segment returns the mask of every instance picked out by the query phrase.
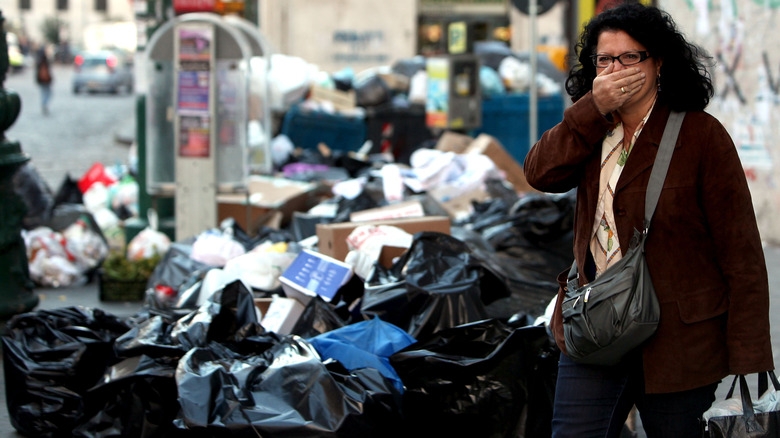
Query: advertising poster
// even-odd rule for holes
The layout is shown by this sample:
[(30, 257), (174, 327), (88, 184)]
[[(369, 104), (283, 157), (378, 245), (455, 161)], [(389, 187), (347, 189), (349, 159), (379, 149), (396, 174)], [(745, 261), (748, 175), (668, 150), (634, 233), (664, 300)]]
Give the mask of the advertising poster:
[(426, 68), (428, 76), (427, 85), (426, 114), (426, 122), (427, 126), (432, 127), (446, 128), (448, 123), (449, 107), (449, 63), (447, 59), (443, 58), (430, 58), (427, 62)]
[(180, 110), (209, 112), (209, 90), (210, 72), (206, 71), (180, 71), (178, 81), (178, 109)]
[(191, 63), (195, 65), (201, 65), (205, 63), (206, 68), (200, 67), (201, 70), (207, 69), (211, 60), (211, 48), (213, 40), (213, 29), (209, 27), (185, 27), (183, 26), (179, 28), (179, 59), (182, 64), (187, 63)]
[(194, 25), (181, 25), (176, 29), (177, 35), (178, 62), (177, 85), (177, 101), (179, 157), (210, 158), (212, 124), (211, 109), (211, 98), (213, 55), (214, 30), (212, 26)]
[(179, 155), (182, 157), (209, 157), (210, 151), (210, 117), (207, 115), (191, 115), (179, 115)]

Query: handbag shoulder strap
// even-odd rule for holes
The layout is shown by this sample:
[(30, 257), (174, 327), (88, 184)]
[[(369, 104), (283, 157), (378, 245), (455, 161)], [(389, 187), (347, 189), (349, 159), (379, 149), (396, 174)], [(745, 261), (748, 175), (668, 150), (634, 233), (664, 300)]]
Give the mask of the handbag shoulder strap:
[(685, 116), (684, 112), (671, 111), (660, 144), (651, 173), (647, 188), (645, 202), (645, 215), (644, 232), (647, 233), (653, 215), (658, 202), (663, 185), (668, 169), (682, 122)]

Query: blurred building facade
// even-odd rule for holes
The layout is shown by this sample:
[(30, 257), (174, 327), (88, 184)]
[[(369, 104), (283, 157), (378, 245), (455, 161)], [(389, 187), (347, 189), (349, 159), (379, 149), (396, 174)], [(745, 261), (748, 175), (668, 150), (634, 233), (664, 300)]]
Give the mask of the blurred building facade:
[(47, 37), (47, 28), (56, 26), (58, 42), (66, 42), (72, 47), (81, 48), (87, 46), (91, 37), (94, 43), (94, 36), (108, 34), (100, 29), (107, 24), (119, 22), (134, 23), (135, 17), (134, 2), (126, 0), (0, 0), (0, 8), (6, 17), (6, 28), (32, 44), (40, 44), (46, 42), (53, 42), (51, 36)]

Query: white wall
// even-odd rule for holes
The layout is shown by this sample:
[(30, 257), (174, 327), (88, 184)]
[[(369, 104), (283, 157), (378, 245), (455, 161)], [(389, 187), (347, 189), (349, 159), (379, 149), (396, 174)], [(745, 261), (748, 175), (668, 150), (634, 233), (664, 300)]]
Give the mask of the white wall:
[(416, 49), (416, 31), (417, 25), (416, 0), (369, 1), (365, 0), (287, 0), (283, 1), (262, 1), (260, 8), (260, 29), (274, 48), (275, 52), (299, 57), (319, 66), (321, 70), (332, 72), (351, 66), (357, 73), (365, 68), (391, 64), (397, 60), (414, 56)]
[(719, 119), (729, 131), (740, 153), (751, 190), (762, 237), (765, 241), (775, 244), (780, 243), (780, 126), (780, 45), (778, 41), (780, 25), (780, 3), (774, 0), (726, 0), (722, 1), (700, 0), (661, 0), (659, 6), (668, 11), (689, 38), (707, 50), (717, 63), (712, 71), (716, 95), (707, 110)]

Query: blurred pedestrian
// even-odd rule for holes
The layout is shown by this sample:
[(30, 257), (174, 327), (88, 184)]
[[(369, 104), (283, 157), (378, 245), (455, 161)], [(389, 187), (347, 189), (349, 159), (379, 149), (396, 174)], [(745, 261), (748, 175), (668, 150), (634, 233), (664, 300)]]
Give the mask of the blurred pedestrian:
[(45, 44), (38, 51), (36, 55), (35, 71), (36, 73), (36, 81), (40, 88), (41, 92), (41, 100), (43, 115), (49, 115), (49, 104), (51, 97), (51, 84), (53, 80), (51, 68), (46, 52)]
[(768, 273), (745, 173), (730, 135), (719, 121), (704, 111), (714, 91), (708, 70), (710, 58), (703, 50), (687, 41), (667, 12), (632, 1), (607, 10), (593, 18), (586, 26), (578, 44), (578, 61), (565, 84), (575, 103), (564, 111), (563, 121), (545, 133), (525, 158), (524, 171), (530, 185), (544, 192), (565, 192), (576, 187), (577, 195), (573, 251), (579, 268), (579, 286), (592, 282), (625, 254), (634, 231), (643, 229), (647, 184), (670, 111), (686, 112), (645, 245), (645, 257), (661, 309), (660, 323), (654, 335), (615, 367), (580, 364), (566, 354), (561, 305), (565, 274), (551, 321), (552, 331), (561, 350), (552, 423), (553, 437), (602, 438), (619, 436), (631, 408), (636, 405), (647, 437), (701, 437), (701, 416), (712, 404), (720, 380), (731, 374), (751, 374), (774, 369), (770, 336)]

